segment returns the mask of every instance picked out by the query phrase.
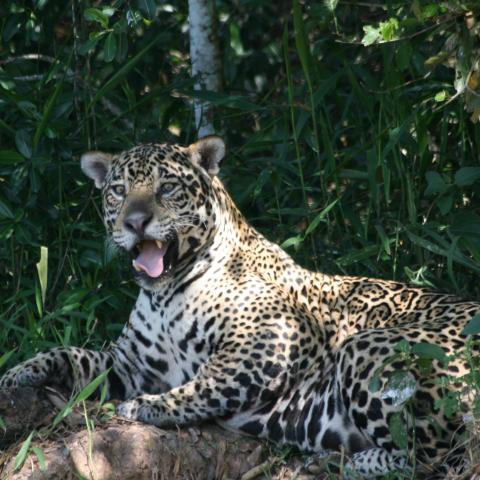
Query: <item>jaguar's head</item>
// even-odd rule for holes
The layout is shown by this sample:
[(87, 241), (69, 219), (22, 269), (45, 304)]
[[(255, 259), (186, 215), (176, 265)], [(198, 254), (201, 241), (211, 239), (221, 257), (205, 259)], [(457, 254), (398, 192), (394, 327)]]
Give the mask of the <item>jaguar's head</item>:
[(82, 171), (95, 182), (95, 186), (102, 190), (104, 219), (107, 230), (116, 244), (131, 253), (137, 281), (143, 288), (154, 289), (166, 278), (174, 273), (177, 266), (190, 258), (212, 238), (216, 228), (215, 210), (214, 206), (215, 198), (212, 182), (219, 169), (219, 165), (225, 154), (225, 144), (219, 137), (211, 136), (202, 139), (187, 147), (168, 144), (147, 144), (138, 146), (116, 155), (112, 155), (96, 151), (84, 154), (81, 159)]

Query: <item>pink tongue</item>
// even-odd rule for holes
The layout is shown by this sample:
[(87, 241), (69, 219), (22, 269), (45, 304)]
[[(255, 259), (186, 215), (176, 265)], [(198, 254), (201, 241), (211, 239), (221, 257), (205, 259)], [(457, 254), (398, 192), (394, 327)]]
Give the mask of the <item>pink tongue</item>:
[(134, 261), (136, 266), (146, 272), (150, 277), (155, 278), (160, 276), (164, 269), (164, 264), (163, 260), (166, 250), (166, 245), (163, 245), (160, 250), (155, 241), (147, 240), (143, 242), (143, 243), (141, 252)]

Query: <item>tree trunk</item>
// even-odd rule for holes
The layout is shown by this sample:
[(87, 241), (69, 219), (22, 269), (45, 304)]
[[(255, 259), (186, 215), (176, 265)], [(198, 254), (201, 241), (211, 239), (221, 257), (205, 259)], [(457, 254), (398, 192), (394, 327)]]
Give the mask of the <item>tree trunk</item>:
[[(207, 91), (218, 92), (221, 87), (221, 64), (216, 25), (215, 5), (213, 0), (189, 0), (190, 44), (190, 51), (192, 70), (192, 74), (196, 81), (194, 89), (198, 91)], [(200, 138), (214, 133), (213, 118), (213, 108), (209, 103), (201, 99), (196, 99), (194, 102), (196, 127)]]

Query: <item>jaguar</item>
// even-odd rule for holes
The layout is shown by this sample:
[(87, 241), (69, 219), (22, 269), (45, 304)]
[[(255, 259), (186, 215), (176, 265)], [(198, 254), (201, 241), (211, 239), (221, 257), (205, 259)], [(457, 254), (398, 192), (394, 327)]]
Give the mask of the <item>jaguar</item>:
[[(342, 450), (349, 458), (350, 477), (372, 478), (409, 465), (409, 453), (415, 446), (418, 474), (431, 475), (431, 466), (441, 463), (463, 432), (462, 419), (446, 414), (436, 403), (445, 393), (445, 383), (439, 379), (463, 377), (470, 368), (458, 353), (467, 345), (461, 330), (480, 309), (479, 303), (398, 282), (360, 277), (331, 275), (310, 271), (296, 264), (286, 252), (256, 231), (239, 211), (218, 176), (220, 164), (225, 155), (225, 143), (219, 136), (208, 136), (186, 147), (175, 144), (143, 144), (114, 155), (95, 151), (82, 155), (80, 167), (102, 193), (105, 228), (113, 243), (130, 254), (133, 271), (140, 293), (119, 338), (102, 352), (72, 347), (51, 349), (9, 369), (0, 380), (0, 388), (14, 388), (20, 385), (60, 385), (80, 389), (108, 369), (106, 387), (109, 398), (120, 400), (119, 416), (164, 427), (214, 420), (227, 428), (319, 456), (326, 452)], [(400, 342), (412, 346), (421, 343), (436, 344), (450, 361), (434, 358), (426, 375), (419, 362), (409, 362), (397, 353)], [(388, 393), (392, 375), (407, 368), (414, 382), (414, 393), (408, 398), (408, 415), (404, 403)], [(393, 418), (405, 421), (410, 435), (407, 446), (400, 447), (390, 433)], [(460, 382), (452, 381), (449, 388), (461, 388)]]

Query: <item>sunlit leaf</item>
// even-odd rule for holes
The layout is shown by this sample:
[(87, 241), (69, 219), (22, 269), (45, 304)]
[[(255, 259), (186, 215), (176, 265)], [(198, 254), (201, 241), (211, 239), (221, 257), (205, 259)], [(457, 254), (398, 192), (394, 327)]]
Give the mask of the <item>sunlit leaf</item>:
[(364, 35), (361, 42), (365, 46), (369, 46), (377, 42), (381, 37), (381, 35), (379, 29), (369, 25), (363, 27), (364, 33)]
[(43, 308), (45, 305), (45, 301), (48, 282), (48, 247), (44, 246), (41, 246), (40, 251), (40, 259), (36, 266), (39, 280), (40, 284), (42, 303)]
[(304, 235), (307, 236), (311, 233), (317, 228), (319, 224), (327, 215), (339, 201), (339, 199), (336, 199), (328, 205), (319, 213), (318, 213), (310, 223), (307, 228)]
[(32, 447), (32, 451), (35, 455), (36, 456), (39, 463), (40, 470), (43, 471), (46, 469), (45, 456), (43, 450), (37, 447)]
[(93, 394), (97, 389), (106, 379), (109, 373), (109, 369), (103, 372), (95, 378), (86, 386), (81, 390), (75, 399), (75, 403), (79, 403), (85, 400)]
[(383, 389), (381, 397), (383, 399), (391, 399), (394, 406), (400, 406), (407, 402), (415, 393), (417, 386), (416, 379), (410, 371), (400, 370), (402, 371), (395, 371), (391, 373)]
[(27, 458), (31, 442), (35, 431), (32, 431), (27, 438), (23, 443), (18, 453), (15, 458), (14, 468), (15, 470), (19, 470), (22, 466), (26, 459)]
[(338, 4), (338, 1), (340, 0), (324, 0), (324, 4), (328, 11), (332, 13), (334, 12)]

